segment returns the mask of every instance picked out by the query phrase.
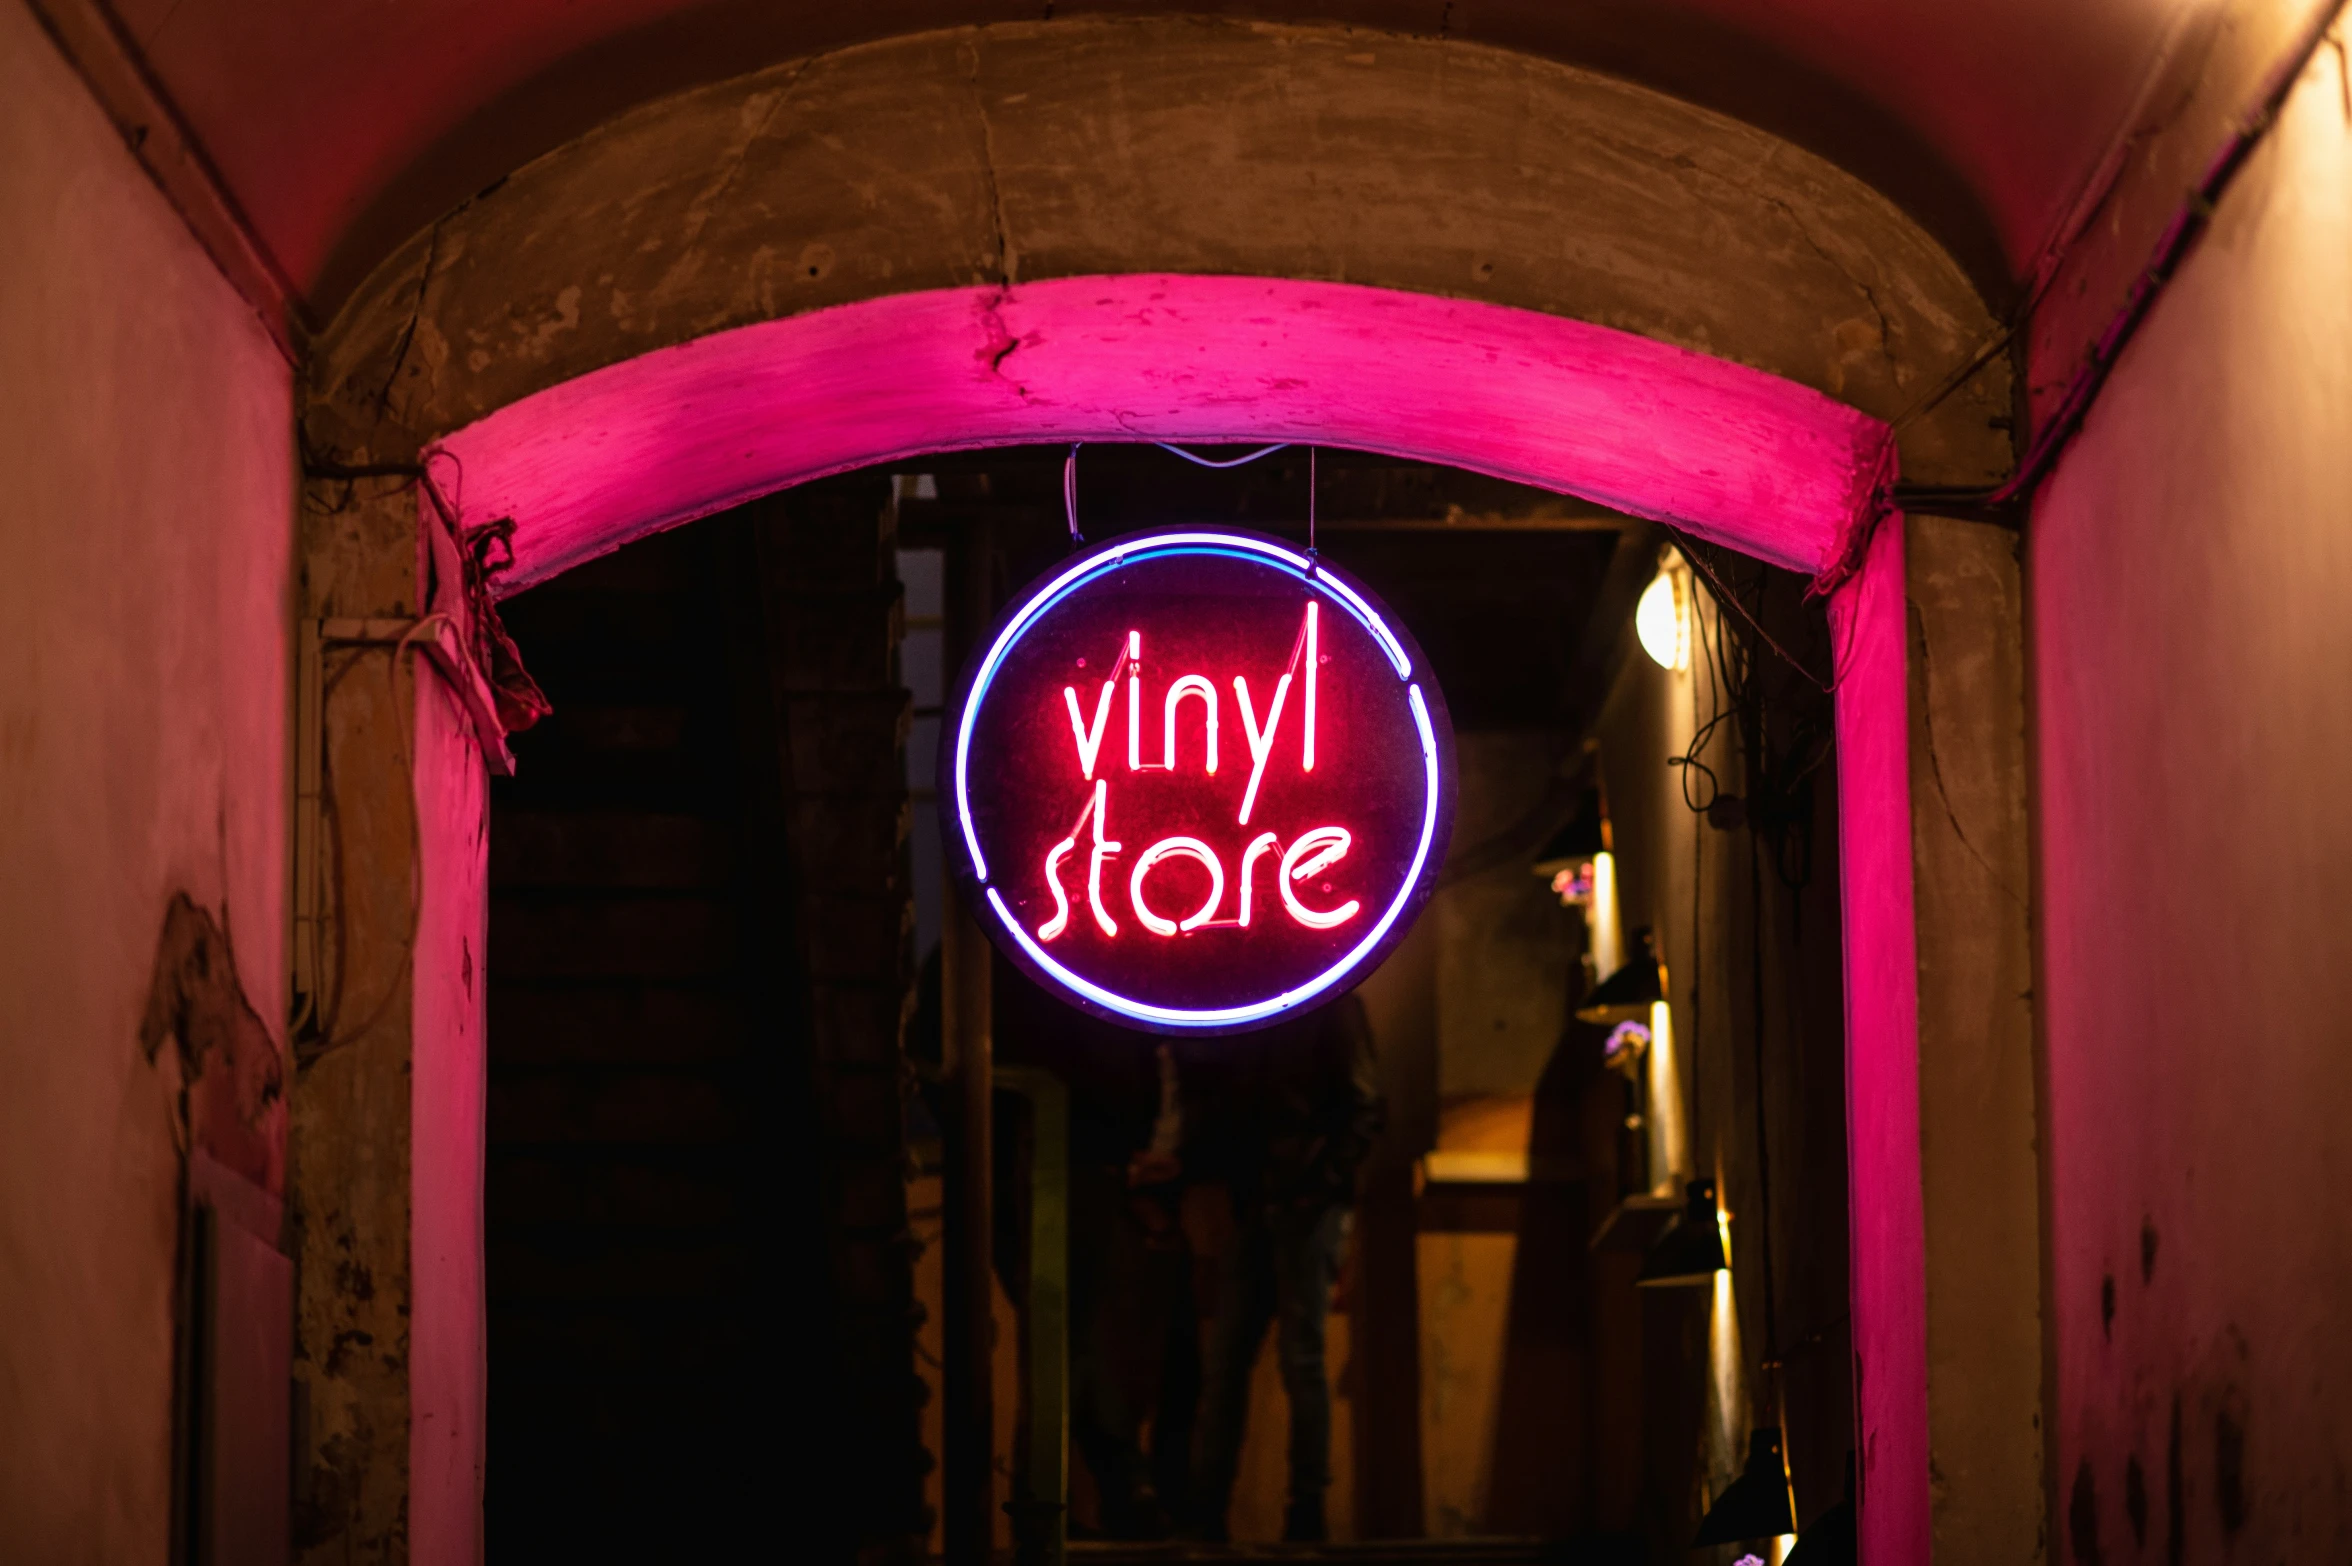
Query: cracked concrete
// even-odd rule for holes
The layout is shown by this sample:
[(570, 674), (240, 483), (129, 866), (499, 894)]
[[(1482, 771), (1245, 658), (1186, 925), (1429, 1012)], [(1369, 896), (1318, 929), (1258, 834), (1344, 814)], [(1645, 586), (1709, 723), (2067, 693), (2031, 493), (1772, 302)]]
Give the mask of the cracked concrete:
[(2000, 890), (2022, 910), (2029, 906), (2025, 895), (1999, 870), (1970, 836), (1959, 815), (1950, 786), (1946, 782), (1935, 734), (1935, 713), (1938, 702), (1926, 616), (1918, 600), (1908, 601), (1906, 608), (1920, 697), (1918, 704), (1924, 755), (1939, 803), (1956, 839)]
[[(979, 309), (979, 321), (985, 332), (985, 342), (975, 355), (986, 363), (991, 374), (1003, 377), (1003, 365), (1010, 356), (1022, 346), (1022, 339), (1010, 331), (1001, 314), (1002, 307), (1010, 294), (1010, 284), (1004, 284), (986, 298)], [(1016, 392), (1026, 397), (1026, 388), (1014, 382)]]
[[(993, 262), (995, 281), (1008, 288), (1018, 281), (1018, 253), (1009, 237), (998, 170), (994, 129), (988, 113), (986, 93), (980, 82), (981, 44), (976, 38), (970, 47), (968, 78), (972, 85), (973, 108), (979, 122), (981, 139), (980, 150), (989, 219), (995, 242)], [(991, 363), (992, 370), (1002, 363), (1002, 352)]]
[(1852, 271), (1841, 259), (1822, 244), (1798, 213), (1781, 197), (1765, 197), (1766, 202), (1785, 217), (1798, 238), (1826, 264), (1839, 273), (1860, 295), (1876, 320), (1879, 351), (1895, 366), (1898, 382), (1903, 378), (1903, 367), (1897, 363), (1895, 326), (1871, 285)]

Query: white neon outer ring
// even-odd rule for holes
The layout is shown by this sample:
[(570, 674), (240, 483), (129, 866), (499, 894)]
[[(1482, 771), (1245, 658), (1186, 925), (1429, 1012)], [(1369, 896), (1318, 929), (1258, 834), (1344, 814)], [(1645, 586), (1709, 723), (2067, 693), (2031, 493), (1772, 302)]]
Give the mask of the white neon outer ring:
[[(1437, 747), (1429, 714), (1418, 684), (1408, 680), (1411, 665), (1397, 638), (1361, 598), (1303, 556), (1274, 544), (1217, 533), (1158, 534), (1129, 550), (1116, 550), (1071, 567), (1033, 595), (999, 635), (977, 670), (958, 730), (954, 760), (957, 815), (977, 876), (998, 919), (1032, 961), (1074, 991), (1121, 1016), (1169, 1027), (1220, 1027), (1260, 1020), (1301, 1005), (1333, 986), (1382, 941), (1400, 916), (1418, 883), (1434, 841), (1439, 794)], [(1263, 1001), (1237, 1007), (1197, 1010), (1158, 1006), (1117, 994), (1075, 973), (1048, 955), (1014, 917), (989, 880), (968, 803), (968, 754), (973, 726), (986, 690), (1004, 656), (1034, 620), (1074, 582), (1090, 573), (1171, 548), (1202, 545), (1257, 553), (1278, 560), (1340, 595), (1379, 643), (1406, 684), (1424, 758), (1425, 796), (1422, 831), (1409, 869), (1388, 909), (1348, 954), (1308, 982)]]

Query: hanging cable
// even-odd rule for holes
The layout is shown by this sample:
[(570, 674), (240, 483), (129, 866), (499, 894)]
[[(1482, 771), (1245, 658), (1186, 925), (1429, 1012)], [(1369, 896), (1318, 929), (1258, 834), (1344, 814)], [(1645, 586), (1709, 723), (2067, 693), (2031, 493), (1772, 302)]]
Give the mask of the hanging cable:
[(1078, 520), (1076, 508), (1076, 462), (1081, 443), (1073, 442), (1064, 463), (1063, 490), (1068, 529), (1073, 551), (1083, 547), (1085, 542)]
[(1659, 523), (1661, 527), (1674, 539), (1684, 555), (1704, 578), (1710, 593), (1719, 604), (1731, 607), (1782, 660), (1825, 694), (1835, 694), (1835, 679), (1825, 681), (1781, 646), (1722, 583), (1704, 557), (1698, 554), (1692, 541), (1671, 523)]
[(1309, 557), (1317, 555), (1316, 541), (1317, 449), (1310, 445), (1309, 520)]
[[(1772, 1244), (1772, 1198), (1765, 1091), (1765, 1035), (1767, 1016), (1764, 961), (1761, 847), (1755, 821), (1751, 817), (1749, 837), (1749, 865), (1753, 1023), (1752, 1045), (1755, 1075), (1756, 1150), (1760, 1214), (1758, 1227), (1763, 1284), (1763, 1364), (1773, 1368), (1777, 1395), (1778, 1348), (1775, 1271)], [(1771, 1412), (1773, 1425), (1781, 1422), (1777, 1406)]]
[(1202, 457), (1175, 445), (1164, 442), (1153, 442), (1159, 448), (1205, 468), (1218, 469), (1230, 469), (1245, 465), (1287, 448), (1290, 443), (1277, 443), (1268, 445), (1239, 457), (1228, 460), (1218, 460)]

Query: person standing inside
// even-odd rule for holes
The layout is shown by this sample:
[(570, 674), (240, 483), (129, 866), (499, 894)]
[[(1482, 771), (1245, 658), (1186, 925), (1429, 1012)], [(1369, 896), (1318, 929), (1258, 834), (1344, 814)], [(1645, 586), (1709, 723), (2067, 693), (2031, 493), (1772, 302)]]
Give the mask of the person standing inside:
[(1383, 1111), (1376, 1086), (1372, 1037), (1362, 1002), (1350, 994), (1314, 1013), (1227, 1041), (1223, 1059), (1200, 1069), (1190, 1135), (1195, 1175), (1222, 1176), (1232, 1193), (1235, 1231), (1223, 1264), (1205, 1363), (1205, 1392), (1197, 1441), (1189, 1533), (1223, 1541), (1248, 1410), (1252, 1370), (1269, 1326), (1278, 1324), (1277, 1353), (1289, 1416), (1289, 1489), (1283, 1537), (1303, 1543), (1326, 1539), (1332, 1407), (1325, 1353), (1326, 1321), (1360, 1166), (1380, 1128)]
[[(1167, 1044), (1068, 1007), (1001, 967), (995, 990), (998, 1059), (1047, 1068), (1064, 1082), (1069, 1096), (1067, 1181), (1069, 1436), (1094, 1486), (1092, 1526), (1071, 1519), (1073, 1535), (1138, 1541), (1166, 1537), (1185, 1503), (1200, 1374), (1200, 1329), (1192, 1288), (1193, 1260), (1180, 1219), (1190, 1138), (1177, 1056)], [(1014, 1139), (999, 1129), (997, 1201), (1000, 1276), (1020, 1310), (1026, 1262), (1012, 1264), (1027, 1229), (1026, 1182), (1010, 1155)]]

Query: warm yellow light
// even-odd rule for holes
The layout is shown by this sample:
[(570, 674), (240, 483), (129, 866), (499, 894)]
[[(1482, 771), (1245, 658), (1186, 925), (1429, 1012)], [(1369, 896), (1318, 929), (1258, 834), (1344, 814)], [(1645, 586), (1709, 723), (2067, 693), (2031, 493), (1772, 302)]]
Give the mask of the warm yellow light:
[(1688, 667), (1688, 631), (1675, 572), (1663, 567), (1638, 601), (1634, 625), (1645, 652), (1663, 668), (1677, 671)]
[(1589, 935), (1588, 947), (1592, 960), (1595, 983), (1610, 976), (1623, 962), (1622, 936), (1616, 887), (1613, 853), (1604, 849), (1592, 857), (1593, 875), (1591, 889), (1585, 908)]

